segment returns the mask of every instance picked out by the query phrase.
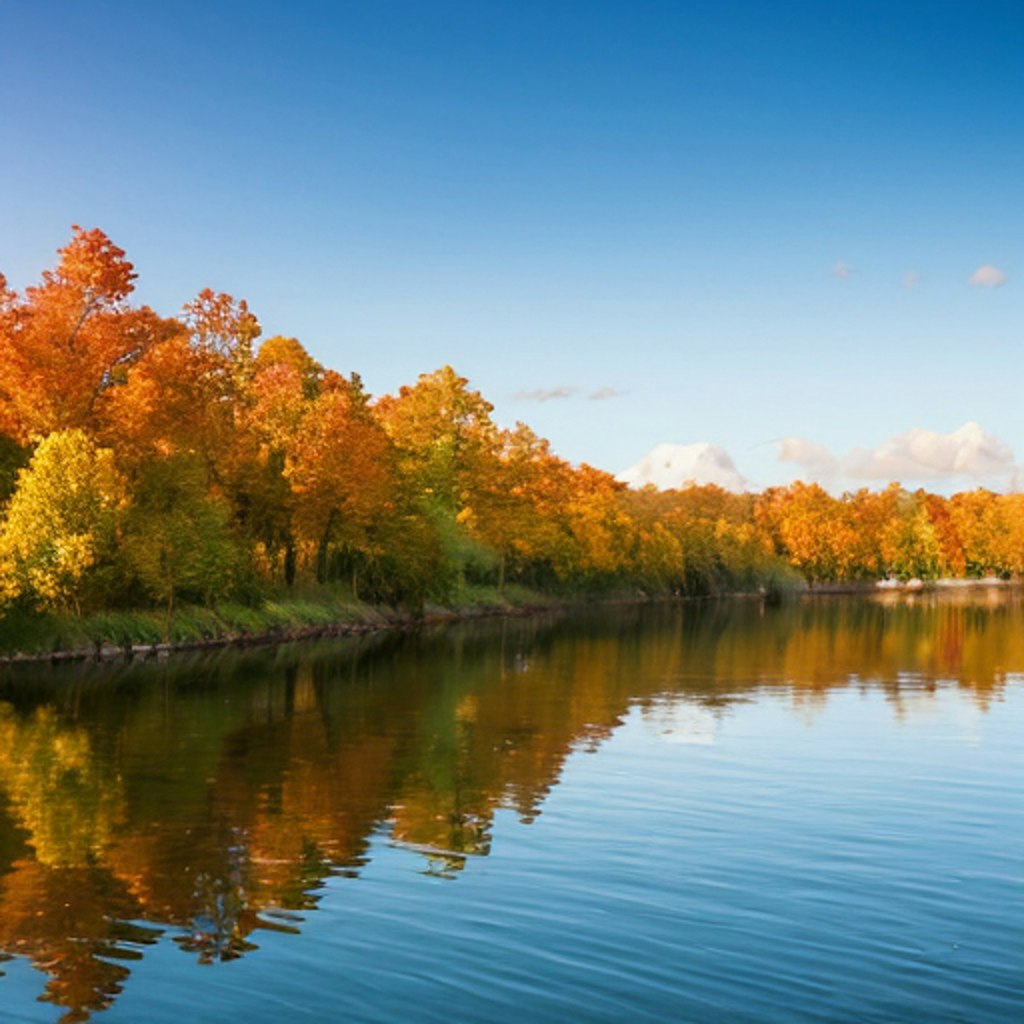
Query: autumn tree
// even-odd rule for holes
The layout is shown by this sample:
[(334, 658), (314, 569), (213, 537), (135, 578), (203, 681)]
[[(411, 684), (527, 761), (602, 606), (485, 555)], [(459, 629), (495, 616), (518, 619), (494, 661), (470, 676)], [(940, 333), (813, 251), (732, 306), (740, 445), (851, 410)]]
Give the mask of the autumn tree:
[(107, 443), (116, 443), (132, 463), (153, 455), (195, 453), (203, 459), (212, 481), (229, 488), (240, 433), (238, 429), (243, 405), (250, 400), (249, 387), (252, 377), (252, 343), (259, 333), (259, 324), (244, 302), (205, 289), (196, 300), (188, 304), (173, 333), (142, 355), (122, 386), (105, 395), (102, 412), (102, 434)]
[(891, 515), (880, 531), (880, 545), (884, 553), (888, 573), (903, 579), (915, 578), (934, 579), (942, 574), (944, 563), (939, 537), (930, 515), (928, 505), (923, 491), (911, 493), (897, 487), (892, 487), (893, 506)]
[(570, 467), (551, 453), (549, 443), (519, 422), (514, 429), (499, 431), (491, 458), (481, 459), (469, 500), (458, 515), (458, 521), (473, 536), (497, 554), (497, 584), (502, 591), (507, 576), (536, 584), (551, 577), (560, 552), (570, 538), (558, 514), (569, 492)]
[(214, 356), (226, 371), (225, 375), (237, 389), (242, 389), (251, 377), (254, 359), (253, 344), (262, 332), (257, 318), (249, 309), (246, 300), (237, 300), (225, 293), (217, 293), (208, 288), (201, 291), (197, 297), (185, 305), (182, 318), (188, 330), (192, 346), (199, 351)]
[(560, 514), (568, 537), (558, 553), (556, 567), (561, 579), (579, 584), (607, 583), (623, 576), (633, 544), (633, 523), (626, 510), (623, 498), (626, 488), (609, 474), (584, 464), (569, 473), (566, 500)]
[(300, 459), (300, 433), (303, 422), (321, 392), (325, 377), (323, 367), (313, 359), (297, 339), (278, 336), (263, 341), (257, 355), (244, 406), (236, 416), (236, 429), (245, 436), (246, 456), (238, 483), (239, 497), (244, 495), (246, 531), (256, 547), (257, 560), (271, 576), (280, 574), (289, 586), (295, 581), (297, 555), (294, 523), (296, 496), (284, 472)]
[(484, 463), (493, 458), (497, 432), (490, 416), (493, 407), (448, 365), (432, 373), (421, 375), (415, 385), (402, 387), (397, 396), (385, 396), (376, 403), (375, 413), (396, 448), (402, 473), (413, 482), (420, 492), (454, 513), (471, 501), (473, 488)]
[(1001, 522), (1000, 536), (1001, 540), (1000, 546), (1004, 572), (1019, 578), (1024, 576), (1024, 495), (1018, 492), (999, 496), (999, 518)]
[[(205, 541), (212, 543), (213, 520), (226, 508), (228, 513), (222, 553), (239, 538), (246, 538), (253, 558), (260, 543), (274, 547), (287, 531), (289, 489), (282, 477), (282, 463), (270, 465), (252, 411), (259, 398), (255, 388), (257, 369), (252, 346), (261, 328), (244, 301), (207, 289), (186, 306), (177, 332), (146, 352), (130, 372), (124, 385), (105, 396), (101, 411), (102, 437), (117, 445), (134, 479), (151, 480), (146, 463), (178, 458), (180, 465), (188, 465), (189, 516), (199, 515), (205, 525)], [(209, 500), (201, 504), (194, 472), (197, 466), (202, 466)], [(154, 586), (153, 563), (147, 561), (150, 584)], [(166, 584), (180, 591), (180, 581)], [(133, 511), (133, 522), (142, 513)]]
[(1000, 517), (998, 496), (983, 487), (973, 491), (960, 493), (953, 496), (948, 503), (949, 514), (962, 543), (966, 570), (969, 576), (982, 576), (1004, 572), (1007, 567), (1000, 551), (999, 537), (1006, 527)]
[(112, 569), (116, 539), (116, 527), (123, 499), (123, 487), (110, 450), (98, 448), (80, 429), (51, 433), (37, 448), (28, 467), (19, 472), (17, 487), (10, 503), (0, 533), (0, 601), (22, 597), (42, 607), (80, 606), (84, 597), (102, 598), (113, 582), (102, 575)]
[(772, 544), (755, 522), (753, 497), (747, 494), (734, 494), (716, 485), (689, 484), (677, 490), (646, 496), (645, 504), (655, 506), (644, 513), (645, 528), (660, 555), (663, 572), (670, 568), (664, 561), (669, 552), (662, 534), (666, 532), (675, 540), (679, 554), (671, 588), (682, 593), (700, 595), (752, 589), (762, 584), (774, 586), (787, 572), (773, 550)]
[(498, 431), (491, 419), (492, 406), (448, 365), (432, 373), (421, 375), (414, 386), (403, 386), (396, 396), (383, 396), (373, 410), (395, 448), (398, 471), (417, 501), (419, 515), (425, 518), (437, 535), (454, 576), (454, 585), (469, 575), (489, 575), (496, 560), (492, 553), (476, 544), (465, 524), (465, 511), (474, 507), (480, 485), (489, 478), (496, 452)]
[(639, 585), (668, 593), (681, 593), (684, 589), (684, 562), (682, 544), (667, 520), (674, 492), (661, 492), (654, 485), (649, 484), (639, 489), (628, 491), (625, 496), (626, 506), (634, 524), (635, 538), (630, 567)]
[[(29, 446), (18, 443), (14, 435), (20, 434), (18, 419), (9, 400), (5, 401), (5, 394), (0, 383), (0, 505), (7, 501), (13, 491), (17, 477), (17, 471), (28, 462)], [(0, 273), (0, 352), (5, 351), (14, 335), (18, 314), (16, 293), (7, 286), (6, 278)]]
[(300, 380), (303, 396), (311, 400), (318, 395), (324, 375), (324, 369), (317, 361), (313, 359), (303, 345), (294, 337), (275, 336), (262, 341), (255, 359), (254, 370), (257, 375), (273, 368), (286, 368), (295, 372)]
[(776, 551), (786, 559), (811, 582), (845, 580), (853, 578), (855, 566), (856, 535), (847, 515), (847, 507), (815, 483), (808, 484), (798, 481), (786, 487), (769, 488), (757, 501), (755, 512), (757, 523), (773, 543)]
[(926, 494), (924, 500), (940, 551), (941, 569), (942, 574), (957, 577), (963, 576), (966, 569), (966, 560), (963, 543), (949, 509), (949, 500), (940, 495)]
[(5, 369), (0, 383), (0, 432), (23, 444), (57, 430), (95, 427), (95, 405), (103, 392), (124, 381), (127, 370), (152, 345), (177, 330), (175, 322), (163, 320), (146, 307), (133, 309), (126, 304), (136, 276), (123, 251), (98, 229), (86, 231), (76, 226), (70, 243), (61, 251), (57, 268), (44, 272), (42, 284), (29, 288), (20, 300), (4, 284), (0, 286), (0, 365)]
[(322, 392), (303, 414), (283, 471), (297, 498), (295, 519), (296, 531), (315, 568), (317, 579), (325, 582), (332, 574), (332, 554), (345, 564), (357, 591), (359, 569), (382, 554), (376, 527), (393, 512), (397, 484), (392, 447), (385, 431), (370, 413), (367, 397), (357, 376), (348, 380), (334, 373), (325, 376)]

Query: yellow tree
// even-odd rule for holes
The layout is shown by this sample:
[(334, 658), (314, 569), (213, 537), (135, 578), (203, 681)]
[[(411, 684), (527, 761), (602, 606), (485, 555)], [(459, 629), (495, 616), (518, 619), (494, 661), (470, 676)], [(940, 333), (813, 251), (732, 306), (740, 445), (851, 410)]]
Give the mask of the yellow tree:
[(83, 595), (92, 596), (85, 584), (89, 580), (102, 591), (112, 580), (101, 580), (101, 569), (111, 569), (116, 540), (116, 526), (122, 502), (123, 487), (110, 449), (98, 449), (81, 429), (52, 433), (37, 448), (28, 467), (19, 473), (18, 483), (0, 532), (0, 598), (24, 597), (43, 607), (80, 606)]
[(605, 581), (622, 574), (628, 564), (634, 544), (634, 525), (625, 508), (625, 485), (618, 482), (609, 474), (582, 463), (570, 473), (568, 498), (564, 510), (565, 522), (573, 543), (566, 546), (560, 559), (560, 574), (563, 578), (589, 582)]
[(449, 365), (432, 373), (421, 375), (415, 385), (402, 387), (397, 396), (385, 396), (376, 403), (375, 413), (397, 449), (401, 469), (422, 494), (429, 495), (450, 510), (457, 512), (468, 503), (483, 464), (494, 457), (497, 431), (490, 417), (493, 407), (477, 392), (469, 389), (467, 379), (459, 376)]
[(475, 541), (466, 521), (479, 495), (480, 485), (491, 477), (498, 442), (497, 431), (490, 417), (492, 406), (448, 365), (432, 373), (421, 375), (414, 386), (403, 386), (396, 396), (383, 396), (374, 407), (374, 413), (396, 449), (398, 472), (417, 504), (417, 511), (437, 537), (443, 551), (449, 577), (442, 584), (442, 590), (458, 584), (470, 576), (487, 577), (493, 575), (498, 556)]
[(1000, 520), (997, 495), (983, 487), (973, 491), (957, 493), (948, 501), (948, 508), (950, 517), (963, 546), (964, 558), (967, 574), (974, 576), (981, 576), (1008, 571), (998, 546), (1004, 525)]
[(759, 525), (773, 541), (776, 551), (811, 582), (849, 579), (853, 575), (857, 548), (856, 533), (848, 521), (847, 507), (837, 499), (833, 498), (816, 483), (809, 484), (797, 481), (787, 487), (770, 488), (756, 501), (755, 516)]
[(255, 373), (259, 374), (275, 367), (289, 368), (297, 373), (301, 382), (304, 396), (311, 399), (316, 397), (319, 392), (324, 373), (323, 367), (311, 357), (303, 345), (294, 337), (274, 336), (263, 341), (256, 356), (254, 367)]
[(471, 503), (464, 506), (458, 517), (474, 536), (498, 554), (498, 588), (502, 590), (509, 570), (515, 578), (534, 577), (550, 569), (570, 538), (560, 523), (557, 514), (569, 492), (570, 467), (551, 453), (549, 443), (519, 422), (514, 429), (498, 432), (492, 457), (479, 459), (477, 476), (467, 496)]
[(939, 536), (931, 518), (925, 492), (910, 493), (893, 484), (888, 491), (892, 498), (891, 514), (881, 529), (881, 547), (886, 556), (887, 570), (902, 578), (936, 578), (942, 573), (944, 564)]
[[(714, 484), (700, 485), (691, 484), (659, 496), (656, 515), (659, 523), (677, 541), (680, 563), (672, 575), (674, 588), (693, 594), (706, 594), (754, 587), (785, 574), (773, 554), (771, 543), (754, 522), (752, 495), (734, 494)], [(662, 538), (658, 543), (664, 559), (669, 553)]]
[(264, 341), (256, 356), (252, 374), (233, 409), (233, 452), (218, 479), (224, 484), (233, 501), (237, 523), (252, 548), (257, 566), (268, 576), (282, 576), (287, 585), (293, 584), (298, 564), (294, 520), (296, 499), (284, 470), (298, 455), (301, 425), (323, 388), (325, 372), (296, 339), (278, 336)]
[(1000, 497), (999, 505), (1000, 511), (1003, 560), (1006, 571), (1019, 578), (1024, 574), (1024, 493), (1011, 493)]
[(635, 524), (636, 544), (631, 561), (631, 568), (643, 585), (675, 593), (684, 590), (684, 558), (682, 542), (670, 526), (669, 515), (675, 492), (662, 492), (649, 484), (639, 490), (630, 490), (625, 496), (629, 513)]

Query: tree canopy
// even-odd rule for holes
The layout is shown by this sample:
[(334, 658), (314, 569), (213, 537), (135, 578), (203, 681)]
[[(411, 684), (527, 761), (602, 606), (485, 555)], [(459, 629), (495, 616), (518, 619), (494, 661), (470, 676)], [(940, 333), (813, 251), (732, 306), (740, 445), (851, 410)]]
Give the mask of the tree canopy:
[(632, 491), (601, 470), (561, 460), (525, 423), (506, 429), (493, 420), (493, 406), (449, 365), (426, 374), (389, 396), (368, 395), (357, 373), (346, 377), (321, 365), (294, 337), (274, 336), (259, 344), (261, 325), (245, 301), (207, 287), (175, 317), (131, 303), (136, 275), (124, 252), (99, 229), (74, 228), (54, 267), (19, 294), (0, 276), (0, 610), (11, 607), (85, 609), (137, 603), (169, 608), (176, 602), (256, 597), (305, 582), (343, 588), (355, 596), (410, 604), (449, 599), (464, 584), (580, 592), (632, 588), (651, 593), (702, 594), (762, 587), (789, 573), (819, 581), (1024, 573), (1024, 496), (979, 490), (947, 497), (892, 486), (836, 496), (809, 482), (739, 496), (712, 486)]

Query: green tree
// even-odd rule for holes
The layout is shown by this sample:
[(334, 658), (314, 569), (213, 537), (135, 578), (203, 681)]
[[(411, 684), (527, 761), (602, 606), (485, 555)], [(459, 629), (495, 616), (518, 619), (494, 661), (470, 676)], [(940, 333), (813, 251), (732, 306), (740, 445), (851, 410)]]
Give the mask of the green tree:
[(149, 461), (140, 468), (134, 487), (133, 500), (125, 516), (123, 548), (128, 567), (150, 596), (171, 610), (177, 597), (182, 597), (207, 603), (230, 593), (241, 561), (239, 549), (231, 531), (230, 510), (225, 501), (207, 492), (205, 467), (199, 457), (185, 455)]

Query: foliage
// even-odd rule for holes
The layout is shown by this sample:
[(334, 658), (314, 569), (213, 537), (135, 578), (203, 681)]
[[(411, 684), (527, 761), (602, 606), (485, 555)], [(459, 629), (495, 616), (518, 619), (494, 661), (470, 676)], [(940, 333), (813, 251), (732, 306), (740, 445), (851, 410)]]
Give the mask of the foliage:
[(241, 556), (229, 528), (230, 512), (224, 501), (209, 493), (202, 465), (191, 455), (148, 461), (139, 472), (133, 488), (133, 501), (125, 516), (122, 546), (127, 566), (153, 599), (171, 609), (178, 597), (208, 603), (229, 594)]
[(95, 429), (99, 396), (123, 381), (128, 370), (150, 347), (179, 329), (175, 322), (163, 320), (146, 307), (132, 309), (125, 304), (136, 276), (123, 251), (98, 229), (87, 231), (75, 226), (71, 242), (61, 251), (57, 268), (44, 273), (41, 285), (29, 288), (20, 299), (0, 279), (0, 364), (5, 370), (0, 385), (0, 432), (23, 444), (52, 432), (74, 428)]
[(90, 590), (88, 577), (109, 566), (113, 558), (117, 523), (120, 514), (123, 489), (110, 449), (98, 449), (82, 430), (53, 432), (39, 444), (28, 467), (19, 472), (18, 482), (0, 532), (0, 601), (22, 597), (42, 607), (78, 606)]
[[(414, 610), (479, 591), (524, 587), (555, 594), (620, 593), (700, 595), (779, 588), (799, 577), (813, 583), (917, 577), (1024, 575), (1024, 497), (980, 490), (947, 498), (892, 486), (835, 496), (807, 482), (738, 496), (713, 486), (631, 491), (599, 469), (567, 463), (524, 423), (504, 430), (492, 420), (492, 405), (449, 365), (420, 376), (416, 383), (374, 400), (355, 373), (347, 378), (321, 366), (296, 338), (278, 335), (257, 346), (261, 325), (244, 300), (206, 288), (173, 319), (130, 304), (136, 275), (124, 252), (101, 231), (75, 228), (55, 267), (21, 295), (0, 280), (0, 597), (7, 617), (103, 610), (109, 619), (91, 618), (90, 637), (197, 635), (279, 622), (264, 597), (311, 587)], [(237, 610), (230, 623), (210, 610), (179, 607), (228, 603)], [(155, 620), (131, 619), (130, 604), (161, 610)]]

